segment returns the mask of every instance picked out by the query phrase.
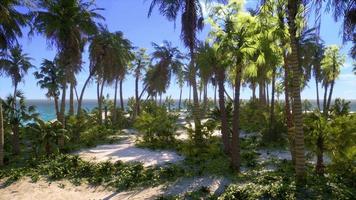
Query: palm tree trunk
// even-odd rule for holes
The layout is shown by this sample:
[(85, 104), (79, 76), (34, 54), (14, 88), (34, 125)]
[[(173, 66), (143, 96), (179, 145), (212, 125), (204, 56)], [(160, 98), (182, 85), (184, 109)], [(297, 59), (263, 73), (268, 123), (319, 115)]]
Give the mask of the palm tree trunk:
[(324, 116), (326, 116), (328, 112), (327, 109), (327, 98), (328, 94), (327, 96), (328, 92), (328, 83), (325, 83), (324, 86), (324, 93), (323, 108), (323, 112)]
[[(335, 78), (334, 76), (330, 86), (329, 96), (328, 98), (326, 110), (328, 111), (330, 108), (332, 96), (335, 83)], [(333, 73), (335, 74), (335, 70)]]
[(70, 103), (69, 111), (69, 115), (72, 116), (74, 115), (74, 84), (72, 83), (70, 83), (70, 100), (69, 105)]
[(284, 56), (285, 68), (284, 80), (285, 92), (285, 111), (287, 128), (288, 134), (289, 146), (291, 154), (292, 160), (292, 162), (295, 166), (295, 146), (294, 142), (293, 125), (293, 120), (292, 115), (290, 111), (290, 96), (289, 98), (290, 91), (289, 82), (290, 84), (289, 70), (289, 66), (287, 62), (288, 62), (287, 56)]
[(4, 164), (4, 136), (4, 131), (3, 118), (2, 101), (0, 98), (0, 166), (3, 166)]
[(55, 94), (54, 99), (55, 109), (57, 120), (59, 119), (59, 109), (58, 96), (56, 95)]
[(328, 100), (328, 104), (326, 105), (326, 109), (329, 110), (330, 108), (331, 100), (333, 93), (335, 82), (336, 76), (335, 78), (336, 70), (335, 65), (333, 65), (333, 78), (331, 82), (329, 96)]
[(217, 86), (215, 83), (214, 88), (214, 108), (217, 104)]
[(274, 113), (275, 97), (275, 79), (276, 73), (276, 69), (274, 66), (272, 73), (272, 90), (271, 99), (270, 116), (270, 130), (269, 130), (271, 138), (270, 137), (271, 141), (275, 141), (275, 139), (277, 139), (275, 134), (274, 131)]
[(63, 86), (62, 91), (61, 103), (60, 108), (60, 117), (59, 121), (63, 124), (61, 125), (64, 125), (65, 119), (64, 121), (65, 116), (66, 99), (66, 85), (64, 84), (63, 83), (62, 88)]
[(140, 104), (139, 93), (138, 88), (139, 78), (140, 77), (136, 76), (135, 81), (135, 107), (134, 114), (134, 118), (139, 115), (140, 111)]
[(102, 117), (103, 111), (102, 112), (103, 97), (103, 93), (105, 82), (104, 78), (100, 86), (99, 101), (98, 108), (99, 114), (99, 118), (100, 122), (98, 123), (102, 124), (103, 120), (103, 115)]
[(203, 104), (202, 117), (204, 117), (206, 113), (207, 109), (208, 100), (207, 95), (207, 84), (208, 83), (204, 84), (203, 97)]
[(316, 171), (319, 174), (323, 174), (324, 172), (323, 156), (324, 148), (324, 140), (322, 136), (320, 134), (317, 139), (317, 153), (316, 151), (317, 156)]
[(224, 92), (225, 90), (224, 86), (225, 76), (224, 70), (219, 68), (217, 71), (217, 82), (219, 89), (218, 88), (219, 98), (220, 117), (221, 123), (221, 131), (224, 148), (224, 152), (227, 154), (231, 153), (230, 152), (230, 145), (228, 127), (228, 122), (226, 110), (225, 105), (225, 96)]
[(301, 75), (298, 57), (298, 40), (296, 36), (297, 28), (295, 21), (299, 6), (300, 2), (298, 1), (293, 1), (289, 0), (288, 3), (288, 20), (291, 45), (291, 55), (289, 61), (293, 73), (292, 76), (292, 96), (293, 100), (292, 105), (292, 111), (294, 123), (295, 149), (295, 162), (296, 162), (295, 166), (297, 181), (297, 185), (304, 186), (305, 184), (305, 151), (304, 142), (303, 119), (302, 111), (301, 92)]
[(181, 110), (181, 106), (182, 94), (182, 87), (180, 87), (180, 93), (178, 107), (179, 112)]
[(254, 82), (252, 82), (252, 98), (254, 102), (256, 99), (256, 83)]
[(240, 172), (240, 165), (241, 161), (240, 154), (240, 140), (239, 136), (240, 116), (240, 97), (241, 77), (242, 70), (239, 66), (238, 70), (236, 70), (235, 85), (234, 107), (233, 116), (233, 121), (232, 123), (233, 127), (231, 152), (232, 160), (232, 167), (238, 172)]
[[(19, 127), (19, 122), (18, 124), (17, 122), (12, 124), (12, 128), (13, 134), (12, 138), (13, 152), (14, 155), (19, 155), (20, 151)], [(13, 102), (12, 109), (13, 107), (13, 111), (11, 112), (16, 112), (17, 106), (17, 91), (18, 83), (15, 83), (14, 86)]]
[(120, 102), (122, 111), (124, 111), (124, 106), (123, 91), (123, 87), (122, 89), (123, 83), (123, 79), (120, 79)]
[(266, 105), (266, 101), (265, 88), (265, 82), (262, 78), (259, 82), (259, 99), (261, 106), (265, 106)]
[(117, 109), (116, 111), (117, 103), (117, 94), (119, 81), (118, 76), (115, 81), (115, 86), (114, 97), (113, 108), (112, 113), (113, 121), (115, 124), (117, 117)]
[[(62, 96), (60, 110), (60, 115), (59, 120), (61, 123), (63, 128), (65, 128), (65, 114), (66, 98), (66, 81), (64, 81), (64, 83), (62, 85), (63, 89), (62, 90)], [(64, 136), (61, 136), (58, 140), (58, 146), (59, 144), (60, 148), (63, 148), (64, 146)]]
[(315, 77), (316, 90), (317, 102), (317, 106), (320, 112), (320, 103), (319, 92), (319, 88), (318, 77)]
[(267, 82), (266, 84), (266, 103), (268, 107), (269, 105), (269, 86)]
[(193, 111), (193, 115), (195, 127), (195, 143), (198, 144), (202, 144), (203, 140), (203, 137), (201, 131), (201, 124), (200, 117), (201, 113), (199, 103), (197, 86), (196, 77), (196, 70), (194, 58), (194, 54), (191, 50), (191, 64), (193, 65), (192, 74), (191, 84), (193, 89), (193, 104), (194, 102)]
[(189, 101), (188, 99), (189, 103), (191, 103), (191, 91), (192, 89), (190, 84), (189, 87)]
[(84, 84), (82, 89), (78, 103), (77, 112), (78, 117), (81, 114), (82, 110), (82, 103), (85, 90), (87, 86), (87, 85), (92, 77), (92, 74), (90, 74)]

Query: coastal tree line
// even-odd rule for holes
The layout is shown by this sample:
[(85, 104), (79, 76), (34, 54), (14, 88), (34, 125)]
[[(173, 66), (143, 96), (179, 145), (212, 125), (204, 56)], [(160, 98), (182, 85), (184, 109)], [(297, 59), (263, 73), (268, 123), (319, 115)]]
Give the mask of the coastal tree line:
[[(44, 37), (56, 50), (56, 56), (53, 60), (45, 59), (34, 74), (40, 87), (46, 91), (46, 96), (54, 100), (55, 104), (56, 117), (64, 130), (66, 122), (66, 115), (80, 117), (83, 113), (83, 100), (86, 88), (92, 82), (96, 85), (99, 123), (103, 123), (104, 88), (108, 86), (115, 87), (112, 115), (114, 122), (125, 109), (123, 99), (123, 85), (126, 77), (130, 72), (135, 78), (134, 117), (140, 116), (141, 102), (151, 98), (161, 103), (162, 94), (166, 93), (172, 78), (176, 77), (180, 90), (179, 109), (181, 105), (182, 88), (186, 82), (192, 90), (192, 114), (195, 126), (193, 143), (198, 146), (203, 145), (202, 120), (208, 111), (207, 87), (212, 84), (215, 89), (215, 102), (218, 106), (224, 152), (231, 158), (231, 167), (240, 173), (241, 160), (240, 133), (241, 102), (240, 93), (242, 87), (249, 87), (252, 91), (252, 100), (257, 101), (261, 108), (269, 109), (269, 130), (266, 136), (270, 141), (277, 139), (275, 121), (276, 94), (284, 94), (284, 109), (290, 150), (298, 183), (302, 185), (306, 176), (305, 171), (305, 151), (301, 92), (314, 77), (316, 88), (317, 107), (326, 121), (329, 117), (335, 82), (345, 61), (345, 56), (340, 53), (340, 47), (335, 45), (325, 46), (318, 32), (320, 24), (307, 24), (307, 3), (320, 14), (323, 1), (277, 0), (266, 0), (255, 10), (244, 10), (243, 2), (238, 0), (223, 1), (212, 9), (208, 19), (204, 20), (201, 2), (197, 0), (171, 1), (153, 0), (149, 7), (148, 18), (156, 9), (171, 22), (181, 18), (181, 38), (188, 51), (184, 53), (167, 40), (161, 45), (152, 42), (153, 52), (149, 53), (143, 48), (135, 47), (121, 31), (111, 32), (106, 26), (104, 17), (100, 14), (103, 9), (96, 6), (93, 1), (63, 0), (46, 0), (31, 2), (16, 0), (0, 2), (0, 57), (0, 75), (11, 77), (14, 92), (8, 99), (0, 101), (0, 164), (2, 164), (4, 135), (3, 126), (4, 117), (11, 118), (13, 154), (19, 154), (19, 128), (24, 111), (28, 115), (32, 115), (32, 108), (25, 108), (23, 95), (17, 87), (33, 66), (30, 55), (23, 51), (17, 39), (23, 36), (23, 27), (30, 28), (30, 35), (38, 34)], [(329, 0), (327, 6), (329, 11), (335, 15), (335, 19), (343, 21), (343, 37), (345, 41), (354, 40), (356, 4), (352, 1), (337, 1)], [(83, 69), (82, 55), (86, 45), (89, 45), (89, 72), (83, 88), (78, 88), (76, 77)], [(321, 133), (317, 139), (317, 161), (316, 166), (318, 173), (323, 173), (323, 157), (324, 137)], [(211, 29), (208, 37), (202, 41), (196, 35), (203, 29), (204, 22), (210, 23)], [(62, 135), (57, 141), (59, 146), (63, 146), (66, 139)], [(23, 13), (18, 11), (17, 7), (27, 7), (29, 12)], [(3, 115), (1, 104), (11, 110)], [(232, 117), (226, 106), (232, 101)], [(349, 54), (355, 59), (355, 46)], [(69, 99), (69, 110), (66, 114), (66, 99)], [(232, 96), (227, 91), (228, 86), (233, 89)], [(73, 107), (77, 100), (77, 108)]]

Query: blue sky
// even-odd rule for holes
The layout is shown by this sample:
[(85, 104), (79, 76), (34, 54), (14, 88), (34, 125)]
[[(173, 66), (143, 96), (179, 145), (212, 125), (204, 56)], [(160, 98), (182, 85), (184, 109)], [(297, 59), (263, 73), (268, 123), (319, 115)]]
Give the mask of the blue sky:
[[(151, 41), (160, 44), (164, 39), (170, 41), (177, 46), (183, 51), (187, 51), (180, 40), (180, 25), (178, 20), (175, 28), (173, 22), (169, 22), (155, 10), (150, 18), (146, 18), (150, 2), (150, 0), (97, 0), (97, 6), (106, 9), (100, 13), (106, 18), (106, 23), (110, 31), (122, 31), (126, 37), (132, 41), (135, 46), (140, 47), (147, 48), (150, 53), (151, 49)], [(334, 97), (339, 97), (347, 99), (356, 99), (356, 77), (352, 72), (352, 60), (348, 53), (352, 43), (342, 46), (342, 53), (348, 55), (345, 64), (341, 71), (341, 75), (337, 81), (334, 91)], [(26, 35), (19, 40), (25, 52), (29, 54), (33, 59), (32, 63), (38, 68), (43, 59), (52, 59), (55, 54), (55, 49), (51, 47), (41, 35), (36, 35), (29, 38)], [(341, 23), (334, 22), (331, 16), (324, 13), (322, 18), (321, 35), (326, 45), (336, 44), (341, 46), (342, 42), (340, 31)], [(45, 91), (40, 89), (37, 85), (33, 75), (34, 69), (29, 72), (29, 73), (19, 87), (25, 94), (28, 99), (45, 99)], [(4, 97), (10, 94), (13, 90), (11, 80), (5, 77), (0, 77), (0, 97)], [(83, 57), (84, 59), (83, 71), (77, 76), (78, 82), (78, 90), (80, 90), (88, 74), (88, 54), (86, 50)], [(124, 99), (134, 95), (134, 81), (132, 76), (128, 75), (124, 83)], [(302, 98), (315, 99), (315, 91), (314, 82), (312, 79), (308, 86), (302, 93)], [(172, 95), (173, 98), (179, 98), (179, 89), (173, 78), (167, 95)], [(96, 87), (92, 84), (87, 88), (84, 99), (96, 99)], [(251, 95), (251, 90), (245, 87), (242, 91), (242, 98), (249, 98)], [(104, 93), (113, 97), (114, 92), (112, 87), (107, 87)], [(209, 30), (207, 25), (204, 30), (200, 35), (201, 40), (205, 38)], [(256, 0), (250, 0), (245, 4), (250, 7), (255, 6)], [(187, 98), (189, 94), (188, 88), (184, 88), (183, 94), (183, 98)], [(213, 97), (213, 91), (211, 87), (208, 92), (209, 97)], [(310, 20), (311, 25), (314, 20)]]

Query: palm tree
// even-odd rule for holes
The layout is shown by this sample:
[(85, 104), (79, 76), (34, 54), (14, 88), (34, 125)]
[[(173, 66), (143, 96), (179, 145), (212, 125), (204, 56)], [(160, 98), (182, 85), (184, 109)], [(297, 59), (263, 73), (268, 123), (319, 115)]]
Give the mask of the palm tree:
[(180, 68), (177, 73), (176, 76), (177, 74), (177, 83), (180, 89), (179, 98), (178, 107), (178, 111), (182, 110), (181, 109), (182, 93), (185, 81), (184, 73), (183, 68)]
[(56, 144), (58, 138), (64, 135), (64, 138), (65, 136), (66, 130), (62, 128), (62, 127), (61, 123), (57, 121), (51, 122), (46, 122), (42, 120), (38, 119), (36, 119), (34, 123), (29, 124), (27, 127), (31, 132), (30, 136), (30, 140), (33, 141), (32, 146), (34, 150), (36, 157), (40, 152), (44, 151), (48, 157), (51, 153), (53, 153), (58, 152), (58, 148)]
[[(344, 64), (345, 60), (345, 59), (344, 55), (340, 54), (340, 49), (339, 47), (335, 45), (331, 45), (326, 48), (325, 51), (323, 59), (321, 61), (321, 69), (323, 76), (323, 86), (325, 90), (324, 96), (323, 111), (324, 114), (327, 115), (330, 107), (333, 92), (335, 81), (338, 76), (340, 73), (340, 69), (343, 64)], [(327, 91), (328, 89), (329, 87), (329, 92)], [(327, 97), (326, 99), (327, 95), (328, 93), (328, 99)]]
[(297, 181), (297, 185), (304, 185), (305, 177), (305, 147), (304, 142), (303, 119), (302, 113), (301, 90), (301, 81), (302, 75), (300, 71), (300, 65), (298, 57), (298, 45), (299, 43), (297, 35), (297, 28), (298, 30), (297, 21), (297, 15), (299, 10), (302, 5), (302, 0), (289, 0), (287, 4), (287, 16), (289, 35), (291, 50), (289, 58), (288, 63), (291, 69), (292, 74), (291, 81), (292, 102), (292, 110), (294, 129), (295, 158), (295, 166)]
[[(207, 89), (209, 82), (211, 82), (214, 72), (214, 65), (209, 64), (204, 61), (210, 60), (207, 58), (203, 55), (205, 50), (209, 51), (210, 50), (204, 48), (209, 48), (209, 45), (207, 44), (203, 45), (199, 45), (197, 49), (197, 53), (196, 60), (197, 66), (199, 70), (199, 74), (202, 85), (203, 93), (203, 100), (202, 117), (204, 116), (207, 110)], [(204, 45), (208, 45), (207, 47)], [(198, 57), (201, 56), (200, 58)]]
[[(39, 10), (33, 12), (34, 18), (34, 30), (48, 38), (46, 39), (57, 48), (59, 57), (59, 65), (64, 68), (65, 78), (62, 84), (62, 97), (60, 109), (60, 116), (59, 121), (64, 125), (65, 104), (67, 83), (72, 83), (71, 90), (73, 89), (74, 78), (76, 72), (80, 71), (81, 63), (81, 59), (83, 48), (83, 41), (90, 36), (96, 33), (97, 30), (97, 26), (94, 20), (97, 19), (103, 19), (103, 17), (96, 12), (102, 10), (96, 7), (93, 1), (87, 1), (89, 2), (74, 0), (55, 0), (51, 1), (43, 0), (38, 3)], [(64, 141), (60, 140), (61, 144)]]
[(52, 61), (45, 59), (44, 59), (41, 65), (40, 70), (34, 73), (35, 78), (38, 79), (37, 85), (39, 85), (42, 89), (46, 89), (47, 91), (46, 96), (49, 98), (53, 98), (54, 100), (57, 119), (59, 118), (59, 98), (62, 80), (64, 78), (63, 75), (63, 71), (57, 64), (57, 60)]
[(177, 47), (173, 47), (171, 42), (165, 41), (163, 41), (163, 45), (159, 45), (155, 43), (152, 43), (154, 50), (152, 54), (152, 61), (155, 65), (155, 69), (153, 74), (159, 74), (161, 75), (157, 78), (160, 80), (156, 80), (155, 83), (157, 83), (155, 88), (159, 95), (162, 95), (166, 90), (169, 87), (170, 83), (171, 75), (173, 74), (177, 74), (179, 71), (181, 67), (182, 69), (183, 64), (182, 62), (185, 57), (178, 49)]
[(132, 48), (131, 42), (128, 39), (124, 38), (123, 33), (121, 32), (116, 32), (112, 34), (112, 40), (113, 52), (110, 54), (116, 55), (115, 61), (112, 63), (114, 72), (113, 73), (114, 76), (108, 80), (110, 84), (111, 80), (115, 80), (115, 88), (114, 103), (114, 107), (113, 120), (116, 121), (116, 103), (117, 95), (118, 83), (120, 83), (120, 100), (121, 110), (124, 110), (123, 93), (123, 88), (122, 90), (123, 82), (124, 78), (125, 80), (125, 75), (127, 74), (129, 62), (134, 59), (134, 54), (131, 52)]
[(4, 164), (4, 135), (4, 131), (3, 114), (2, 103), (2, 99), (0, 99), (0, 166), (3, 166)]
[(22, 6), (22, 1), (20, 0), (7, 0), (5, 1), (1, 1), (0, 4), (0, 50), (2, 51), (7, 49), (11, 47), (15, 44), (17, 43), (17, 39), (18, 37), (22, 37), (22, 30), (21, 28), (28, 24), (28, 16), (18, 11), (15, 7), (20, 6)]
[(14, 48), (10, 49), (10, 55), (6, 58), (0, 59), (0, 63), (3, 63), (3, 69), (4, 73), (11, 77), (12, 83), (14, 87), (13, 97), (14, 97), (13, 106), (14, 110), (16, 107), (16, 96), (18, 89), (18, 84), (23, 81), (24, 77), (28, 72), (30, 68), (34, 67), (30, 62), (32, 58), (31, 58), (27, 55), (29, 54), (23, 53), (21, 46), (15, 46)]
[(209, 43), (205, 43), (199, 47), (197, 51), (197, 62), (198, 66), (201, 66), (208, 69), (213, 69), (214, 73), (217, 78), (218, 91), (219, 95), (219, 106), (220, 114), (221, 128), (221, 132), (223, 140), (224, 147), (224, 151), (227, 155), (230, 151), (229, 138), (229, 132), (227, 119), (227, 115), (225, 105), (225, 85), (224, 87), (225, 79), (225, 74), (226, 66), (222, 62), (224, 53), (218, 50), (217, 46), (213, 47), (210, 46)]
[[(157, 7), (159, 8), (159, 12), (164, 16), (170, 21), (175, 21), (180, 13), (182, 13), (181, 20), (182, 27), (181, 30), (181, 37), (186, 47), (189, 48), (190, 55), (192, 68), (192, 75), (191, 84), (193, 88), (193, 98), (194, 104), (193, 111), (193, 115), (195, 126), (195, 131), (198, 137), (201, 137), (201, 129), (200, 112), (198, 94), (196, 78), (195, 57), (195, 49), (198, 41), (197, 37), (197, 33), (203, 29), (203, 13), (202, 8), (201, 1), (197, 0), (173, 0), (169, 1), (165, 0), (152, 0), (149, 10), (148, 15), (149, 16), (151, 15), (154, 8)], [(218, 2), (227, 2), (224, 0), (218, 0)]]
[[(13, 154), (17, 156), (20, 152), (20, 127), (21, 125), (30, 121), (37, 118), (39, 114), (34, 111), (36, 111), (34, 106), (31, 106), (27, 107), (25, 102), (25, 98), (22, 92), (21, 91), (17, 91), (14, 97), (10, 95), (4, 103), (4, 111), (5, 119), (7, 119), (11, 128), (13, 134), (12, 137), (12, 142)], [(12, 106), (16, 103), (13, 102), (15, 102), (18, 97), (18, 105), (15, 107)]]
[(101, 27), (100, 33), (96, 35), (93, 39), (91, 44), (89, 48), (90, 54), (90, 64), (91, 72), (89, 77), (86, 82), (88, 82), (91, 76), (95, 74), (97, 76), (98, 92), (99, 119), (101, 119), (102, 101), (103, 88), (106, 83), (110, 84), (115, 83), (115, 90), (114, 111), (113, 115), (114, 121), (116, 118), (116, 106), (117, 92), (119, 81), (120, 83), (120, 96), (121, 108), (123, 109), (122, 87), (122, 83), (124, 79), (127, 72), (127, 67), (129, 63), (133, 58), (133, 54), (131, 52), (132, 47), (131, 42), (124, 37), (122, 32), (110, 33), (106, 27)]
[(246, 67), (251, 59), (256, 50), (256, 40), (255, 35), (257, 35), (255, 18), (247, 13), (242, 12), (243, 2), (232, 1), (226, 6), (220, 6), (216, 7), (214, 16), (212, 16), (212, 24), (218, 47), (225, 54), (228, 66), (231, 66), (229, 70), (233, 80), (234, 94), (233, 105), (234, 105), (232, 126), (231, 156), (232, 166), (238, 173), (240, 170), (240, 141), (239, 137), (240, 121), (240, 91), (242, 79), (242, 76)]
[(135, 117), (140, 114), (140, 100), (143, 93), (145, 89), (142, 90), (141, 95), (139, 95), (139, 87), (138, 89), (140, 79), (141, 79), (143, 71), (146, 70), (146, 69), (149, 64), (149, 57), (146, 53), (146, 49), (145, 49), (142, 48), (135, 52), (135, 56), (134, 60), (132, 64), (133, 68), (132, 68), (135, 79), (135, 106), (134, 117)]

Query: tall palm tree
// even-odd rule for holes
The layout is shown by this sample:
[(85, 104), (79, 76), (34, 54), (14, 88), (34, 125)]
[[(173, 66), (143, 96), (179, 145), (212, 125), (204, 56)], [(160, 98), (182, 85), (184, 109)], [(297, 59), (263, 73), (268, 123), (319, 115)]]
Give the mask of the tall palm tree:
[[(58, 51), (60, 66), (64, 68), (65, 76), (66, 77), (62, 84), (62, 97), (60, 109), (60, 116), (59, 121), (64, 125), (65, 104), (67, 83), (73, 84), (75, 75), (75, 72), (78, 72), (81, 66), (81, 60), (83, 48), (83, 41), (90, 36), (97, 32), (97, 26), (94, 20), (97, 19), (104, 19), (101, 15), (96, 12), (103, 10), (96, 7), (93, 1), (63, 0), (54, 0), (50, 1), (46, 0), (41, 0), (38, 4), (39, 9), (33, 12), (34, 18), (34, 28), (32, 32), (36, 31), (46, 37), (48, 41), (56, 47)], [(60, 140), (60, 144), (64, 141)]]
[(134, 115), (135, 117), (140, 114), (140, 100), (142, 95), (144, 91), (144, 88), (142, 91), (140, 96), (139, 91), (139, 82), (142, 77), (142, 74), (145, 69), (146, 71), (146, 69), (149, 64), (150, 59), (148, 55), (146, 53), (146, 49), (141, 48), (135, 52), (135, 57), (132, 64), (133, 68), (132, 68), (135, 79), (135, 108)]
[[(204, 48), (210, 48), (208, 44), (203, 45), (199, 45), (197, 49), (197, 53), (196, 60), (197, 66), (199, 70), (199, 74), (202, 85), (203, 91), (203, 100), (202, 117), (204, 116), (207, 110), (207, 89), (208, 85), (211, 81), (213, 77), (214, 71), (214, 67), (216, 66), (206, 63), (205, 64), (205, 59), (209, 60), (210, 59), (205, 58), (204, 51), (208, 51), (210, 50)], [(201, 56), (200, 58), (198, 57)]]
[(91, 44), (89, 48), (90, 54), (91, 70), (96, 75), (98, 80), (98, 84), (100, 84), (98, 96), (99, 118), (100, 120), (101, 112), (102, 98), (103, 88), (106, 83), (111, 84), (115, 84), (114, 107), (114, 111), (113, 115), (114, 121), (116, 118), (116, 104), (118, 85), (120, 82), (120, 96), (121, 108), (123, 109), (122, 87), (122, 83), (127, 72), (127, 68), (129, 63), (133, 58), (131, 42), (123, 36), (123, 32), (118, 32), (112, 33), (108, 31), (106, 27), (101, 27), (100, 33), (96, 35), (93, 39)]
[(28, 15), (24, 14), (20, 12), (16, 9), (17, 6), (21, 6), (23, 5), (21, 0), (7, 0), (5, 1), (1, 1), (0, 4), (0, 50), (2, 51), (11, 47), (15, 44), (17, 43), (17, 39), (18, 37), (22, 37), (22, 30), (21, 28), (27, 25), (28, 21)]
[(57, 118), (58, 120), (59, 114), (59, 98), (62, 80), (64, 78), (63, 75), (63, 70), (56, 64), (57, 60), (52, 61), (45, 59), (44, 59), (39, 70), (33, 74), (38, 81), (37, 84), (38, 85), (43, 89), (47, 90), (46, 96), (49, 98), (53, 98), (55, 105), (55, 109)]
[[(321, 69), (323, 76), (323, 86), (325, 90), (324, 96), (323, 111), (323, 112), (326, 116), (328, 112), (330, 107), (333, 91), (336, 78), (339, 76), (341, 66), (345, 63), (345, 59), (344, 55), (340, 54), (340, 49), (339, 47), (335, 45), (331, 45), (326, 48), (325, 51), (323, 58), (321, 61)], [(328, 93), (328, 97), (326, 99), (326, 97)], [(328, 89), (329, 87), (329, 91), (327, 91)]]
[(155, 44), (157, 43), (152, 43), (154, 50), (152, 54), (152, 61), (155, 66), (155, 73), (160, 73), (159, 79), (156, 83), (160, 83), (163, 85), (156, 85), (158, 90), (160, 95), (166, 91), (170, 84), (171, 75), (176, 73), (179, 72), (180, 68), (182, 68), (183, 64), (182, 62), (185, 57), (178, 49), (177, 47), (173, 47), (171, 42), (165, 41), (164, 40), (162, 45)]
[(16, 108), (16, 94), (18, 90), (18, 84), (23, 81), (24, 77), (28, 72), (30, 68), (34, 67), (31, 63), (32, 58), (29, 57), (28, 54), (24, 53), (21, 46), (18, 45), (13, 48), (10, 49), (10, 55), (6, 58), (2, 58), (0, 61), (3, 65), (3, 72), (11, 78), (14, 89), (13, 95), (14, 99), (13, 104), (14, 102), (13, 107)]
[(225, 59), (230, 62), (226, 63), (230, 66), (229, 70), (232, 76), (233, 81), (234, 93), (233, 103), (234, 107), (233, 113), (231, 147), (231, 155), (232, 167), (239, 172), (241, 160), (240, 155), (240, 141), (239, 137), (240, 121), (240, 93), (242, 78), (244, 71), (256, 49), (256, 40), (255, 35), (257, 35), (255, 19), (250, 14), (242, 12), (243, 2), (232, 1), (226, 6), (218, 6), (215, 10), (215, 15), (212, 16), (212, 24), (218, 47), (222, 51), (226, 57)]
[(221, 125), (221, 132), (223, 140), (224, 148), (224, 152), (228, 154), (230, 150), (229, 133), (227, 115), (225, 105), (225, 85), (224, 87), (225, 79), (225, 75), (226, 65), (222, 64), (223, 56), (219, 57), (219, 53), (224, 56), (224, 53), (218, 50), (217, 46), (213, 47), (208, 44), (209, 43), (205, 43), (199, 47), (197, 51), (197, 62), (198, 66), (201, 66), (205, 68), (212, 68), (217, 78), (218, 91), (219, 95), (219, 105)]
[(287, 16), (289, 36), (291, 50), (288, 62), (290, 66), (292, 74), (291, 81), (292, 104), (292, 110), (294, 129), (295, 158), (295, 166), (297, 181), (297, 185), (304, 185), (305, 177), (305, 147), (304, 142), (303, 119), (302, 113), (301, 90), (301, 81), (302, 75), (300, 71), (300, 65), (298, 57), (298, 45), (299, 43), (297, 35), (297, 28), (298, 30), (297, 21), (297, 15), (302, 5), (302, 0), (288, 0), (287, 7)]
[(112, 34), (113, 51), (112, 54), (117, 55), (115, 60), (117, 60), (113, 63), (113, 70), (114, 70), (113, 74), (114, 76), (110, 79), (109, 77), (109, 84), (111, 79), (115, 80), (115, 87), (114, 106), (113, 120), (116, 121), (116, 102), (117, 96), (118, 82), (120, 85), (120, 101), (121, 109), (124, 110), (123, 93), (123, 89), (122, 89), (124, 78), (125, 80), (125, 75), (127, 74), (128, 70), (129, 63), (133, 60), (134, 56), (134, 55), (131, 50), (132, 50), (132, 46), (131, 41), (125, 38), (124, 37), (122, 32), (116, 32)]
[[(2, 102), (4, 103), (4, 115), (5, 115), (13, 134), (12, 137), (12, 142), (13, 154), (17, 156), (20, 152), (20, 126), (32, 120), (36, 119), (39, 115), (36, 111), (35, 107), (33, 106), (27, 106), (25, 102), (25, 98), (22, 92), (18, 90), (14, 97), (11, 95), (7, 97), (6, 101)], [(16, 102), (18, 98), (18, 105), (15, 107), (13, 107), (15, 100)]]
[[(164, 16), (170, 21), (175, 21), (181, 12), (181, 26), (182, 24), (181, 33), (181, 38), (186, 47), (189, 48), (190, 55), (192, 68), (192, 75), (191, 84), (193, 88), (193, 99), (194, 103), (193, 110), (193, 115), (195, 126), (195, 131), (199, 138), (201, 135), (201, 129), (200, 112), (197, 85), (196, 78), (195, 57), (194, 57), (198, 39), (197, 38), (197, 33), (203, 29), (203, 21), (204, 21), (202, 8), (201, 1), (197, 0), (152, 0), (149, 10), (148, 15), (149, 16), (151, 15), (154, 8), (157, 7), (159, 8), (159, 12)], [(218, 2), (226, 2), (226, 0), (218, 0)]]

